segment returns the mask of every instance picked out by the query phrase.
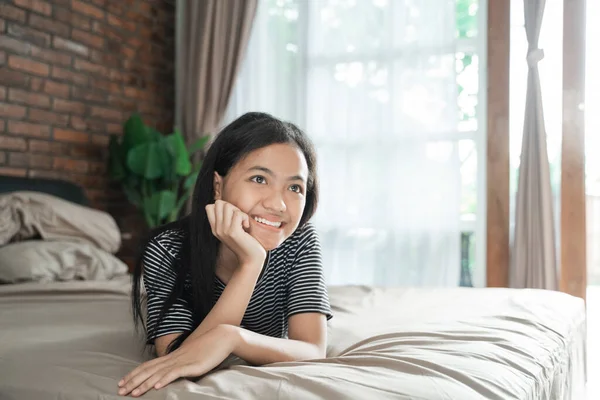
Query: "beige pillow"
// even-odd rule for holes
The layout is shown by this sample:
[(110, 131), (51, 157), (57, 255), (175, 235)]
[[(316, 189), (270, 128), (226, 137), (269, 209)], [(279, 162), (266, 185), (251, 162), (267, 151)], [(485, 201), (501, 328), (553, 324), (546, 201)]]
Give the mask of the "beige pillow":
[(30, 240), (6, 245), (0, 248), (0, 281), (6, 283), (14, 283), (34, 281), (41, 282), (80, 280), (109, 280), (127, 274), (128, 270), (127, 265), (113, 255), (90, 244), (59, 240), (53, 241)]
[(36, 192), (20, 191), (0, 195), (0, 246), (7, 243), (35, 237), (39, 235), (42, 239), (55, 240), (70, 239), (92, 244), (110, 253), (116, 253), (121, 245), (121, 235), (118, 227), (111, 215), (105, 212), (76, 204), (48, 194)]

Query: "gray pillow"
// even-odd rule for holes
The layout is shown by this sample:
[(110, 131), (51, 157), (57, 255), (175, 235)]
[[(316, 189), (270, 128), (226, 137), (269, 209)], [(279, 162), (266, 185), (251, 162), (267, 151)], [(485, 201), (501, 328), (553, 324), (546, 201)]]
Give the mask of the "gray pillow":
[(126, 264), (111, 254), (90, 244), (63, 240), (44, 241), (40, 240), (30, 240), (10, 244), (0, 247), (0, 281), (5, 283), (65, 281), (76, 280), (109, 280), (127, 274), (128, 268)]

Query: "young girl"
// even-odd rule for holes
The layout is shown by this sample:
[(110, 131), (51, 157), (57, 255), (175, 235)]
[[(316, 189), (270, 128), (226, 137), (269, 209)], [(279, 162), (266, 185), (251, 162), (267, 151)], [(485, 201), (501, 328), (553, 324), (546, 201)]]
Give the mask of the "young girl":
[(306, 135), (296, 126), (262, 113), (247, 113), (220, 131), (208, 150), (194, 189), (192, 213), (177, 222), (163, 226), (152, 236), (134, 272), (133, 297), (134, 320), (143, 322), (140, 295), (140, 277), (147, 292), (147, 344), (155, 346), (158, 357), (137, 367), (119, 382), (119, 394), (138, 396), (153, 388), (158, 389), (181, 377), (197, 377), (209, 372), (232, 354), (254, 365), (325, 357), (327, 338), (327, 320), (332, 317), (322, 269), (320, 244), (315, 228), (308, 222), (317, 209), (318, 191), (315, 150)]

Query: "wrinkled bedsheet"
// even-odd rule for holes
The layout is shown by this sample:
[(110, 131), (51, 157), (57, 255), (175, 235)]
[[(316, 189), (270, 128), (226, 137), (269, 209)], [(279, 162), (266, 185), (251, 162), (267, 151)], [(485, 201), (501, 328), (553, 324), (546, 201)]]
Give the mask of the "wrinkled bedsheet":
[[(143, 398), (154, 399), (446, 399), (533, 399), (583, 400), (585, 377), (585, 312), (583, 300), (563, 293), (537, 290), (489, 289), (416, 289), (349, 286), (330, 288), (330, 298), (335, 317), (329, 322), (328, 358), (322, 360), (280, 363), (259, 367), (237, 363), (197, 380), (180, 380), (160, 390), (148, 392)], [(30, 283), (0, 286), (0, 398), (24, 400), (60, 399), (64, 400), (117, 399), (117, 381), (150, 355), (143, 353), (142, 339), (134, 333), (130, 315), (128, 278), (105, 282), (84, 281), (41, 284)]]

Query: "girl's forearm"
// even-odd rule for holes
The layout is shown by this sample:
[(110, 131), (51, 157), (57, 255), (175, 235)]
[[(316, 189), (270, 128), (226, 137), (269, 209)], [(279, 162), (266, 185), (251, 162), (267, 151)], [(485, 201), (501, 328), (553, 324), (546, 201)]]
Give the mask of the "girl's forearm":
[(239, 326), (241, 322), (255, 287), (260, 272), (260, 268), (244, 267), (239, 267), (228, 282), (219, 299), (209, 313), (200, 324), (183, 343), (192, 340), (221, 325), (226, 325)]
[(313, 359), (325, 358), (325, 352), (320, 349), (318, 345), (302, 341), (289, 339), (272, 337), (260, 334), (235, 326), (229, 327), (233, 332), (230, 336), (233, 341), (233, 354), (251, 364), (258, 365), (263, 365), (277, 362), (298, 361)]

